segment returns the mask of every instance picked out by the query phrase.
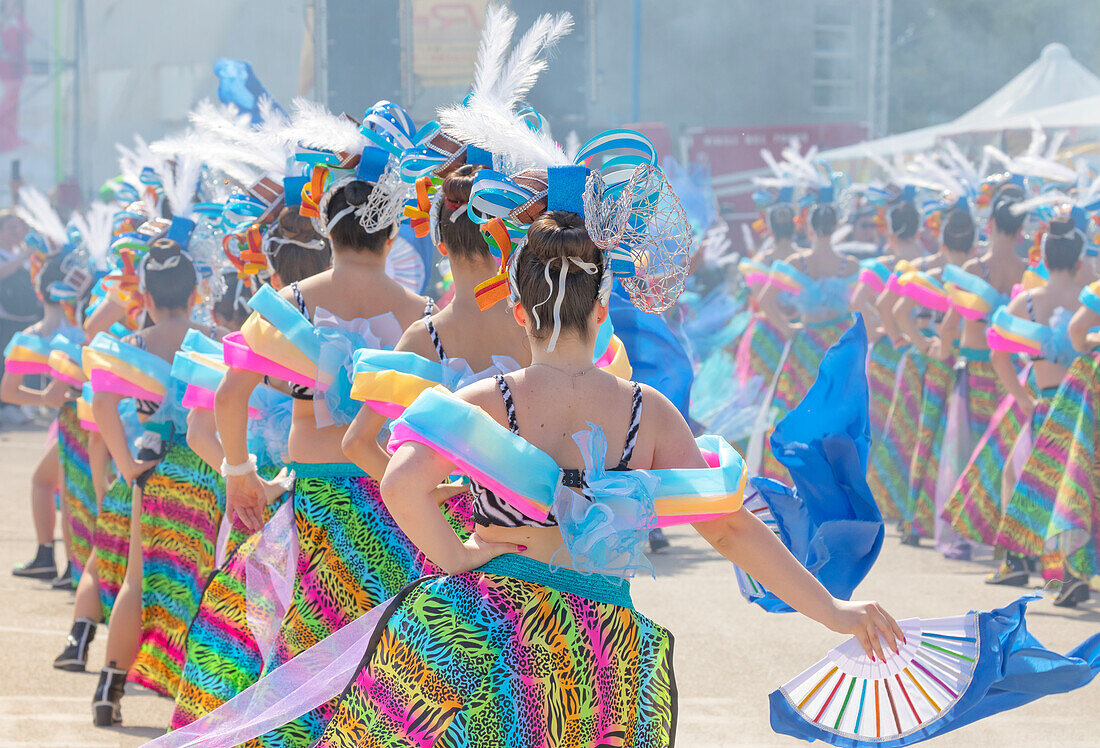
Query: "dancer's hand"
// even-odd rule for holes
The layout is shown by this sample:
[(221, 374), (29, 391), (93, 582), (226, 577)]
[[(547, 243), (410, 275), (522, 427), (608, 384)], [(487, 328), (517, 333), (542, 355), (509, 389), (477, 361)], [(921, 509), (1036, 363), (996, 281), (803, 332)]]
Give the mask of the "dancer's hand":
[(119, 471), (122, 477), (127, 484), (132, 486), (139, 477), (157, 465), (157, 461), (152, 461), (131, 459), (119, 466)]
[(444, 570), (449, 574), (458, 574), (478, 568), (497, 556), (509, 553), (519, 553), (527, 547), (511, 543), (497, 542), (490, 542), (483, 539), (475, 532), (463, 545), (463, 553), (457, 561)]
[(947, 360), (950, 349), (939, 337), (929, 338), (927, 344), (927, 348), (926, 355), (930, 358), (942, 361)]
[(53, 409), (60, 408), (62, 405), (75, 399), (77, 395), (69, 385), (59, 380), (53, 379), (43, 391), (42, 396), (43, 403), (48, 407)]
[(833, 619), (827, 624), (829, 628), (839, 633), (853, 635), (858, 639), (866, 654), (873, 660), (885, 661), (883, 642), (896, 654), (898, 650), (898, 643), (905, 641), (904, 634), (895, 619), (876, 602), (849, 602), (835, 599)]
[(1025, 421), (1030, 421), (1038, 405), (1038, 400), (1033, 396), (1029, 394), (1026, 398), (1021, 398), (1017, 399), (1017, 404), (1025, 418)]
[(249, 531), (254, 532), (263, 529), (263, 512), (269, 501), (269, 494), (272, 482), (265, 481), (254, 471), (243, 475), (231, 476), (226, 479), (226, 509), (231, 521), (236, 515)]

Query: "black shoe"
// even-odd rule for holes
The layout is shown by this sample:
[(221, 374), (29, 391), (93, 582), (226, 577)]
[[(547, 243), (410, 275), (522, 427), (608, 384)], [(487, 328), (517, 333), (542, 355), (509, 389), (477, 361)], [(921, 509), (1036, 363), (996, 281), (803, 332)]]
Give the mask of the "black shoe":
[(920, 547), (920, 537), (916, 532), (908, 531), (901, 536), (900, 541), (901, 545), (916, 547)]
[(649, 531), (649, 536), (648, 536), (650, 551), (656, 553), (670, 547), (670, 543), (659, 527)]
[(108, 727), (122, 722), (120, 704), (124, 691), (127, 671), (118, 669), (113, 666), (117, 663), (112, 661), (109, 666), (101, 669), (100, 676), (93, 700), (93, 720), (96, 727)]
[(35, 557), (30, 561), (13, 568), (12, 574), (17, 577), (51, 580), (58, 576), (54, 556), (54, 548), (52, 544), (38, 546)]
[(1064, 582), (1060, 592), (1053, 602), (1054, 606), (1068, 608), (1075, 608), (1078, 603), (1086, 601), (1090, 598), (1090, 591), (1088, 583), (1082, 580), (1070, 577), (1068, 582)]
[(985, 583), (992, 585), (1026, 587), (1029, 582), (1029, 561), (1026, 557), (1009, 553), (1006, 557), (1000, 569), (986, 578)]
[(86, 670), (87, 655), (90, 644), (94, 639), (97, 627), (96, 623), (86, 618), (80, 618), (75, 621), (67, 638), (67, 645), (65, 649), (53, 662), (53, 668), (73, 672), (82, 672)]
[(52, 580), (50, 584), (51, 588), (59, 590), (74, 591), (71, 561), (66, 566), (64, 573)]

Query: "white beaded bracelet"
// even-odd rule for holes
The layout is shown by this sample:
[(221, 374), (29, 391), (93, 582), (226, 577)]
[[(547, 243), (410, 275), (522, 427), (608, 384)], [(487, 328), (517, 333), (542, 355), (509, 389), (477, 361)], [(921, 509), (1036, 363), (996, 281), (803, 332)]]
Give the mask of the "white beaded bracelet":
[(257, 457), (253, 454), (249, 454), (247, 462), (235, 465), (229, 465), (224, 458), (221, 464), (220, 471), (222, 478), (237, 477), (256, 472), (257, 466)]

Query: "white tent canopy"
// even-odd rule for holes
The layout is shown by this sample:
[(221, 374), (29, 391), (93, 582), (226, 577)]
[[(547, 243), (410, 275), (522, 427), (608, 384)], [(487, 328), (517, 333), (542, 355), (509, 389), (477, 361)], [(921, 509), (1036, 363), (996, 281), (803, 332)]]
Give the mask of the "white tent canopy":
[(820, 152), (819, 156), (830, 161), (861, 158), (869, 152), (882, 156), (930, 149), (939, 137), (969, 132), (994, 131), (1029, 127), (1033, 122), (1047, 128), (1058, 127), (1100, 126), (1100, 78), (1075, 60), (1065, 45), (1053, 43), (1044, 48), (1039, 58), (987, 99), (953, 121), (854, 145)]

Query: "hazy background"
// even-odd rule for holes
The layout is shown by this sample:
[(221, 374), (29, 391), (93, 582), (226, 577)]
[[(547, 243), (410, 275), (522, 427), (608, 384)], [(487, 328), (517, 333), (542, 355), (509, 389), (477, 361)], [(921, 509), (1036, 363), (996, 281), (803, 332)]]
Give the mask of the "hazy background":
[[(985, 100), (1039, 58), (1045, 46), (1058, 41), (1069, 51), (1029, 89), (1029, 108), (1100, 94), (1100, 44), (1100, 2), (1090, 0), (706, 0), (510, 0), (522, 23), (547, 10), (570, 10), (577, 23), (530, 98), (562, 140), (572, 129), (583, 139), (608, 126), (638, 123), (665, 154), (710, 171), (723, 215), (732, 219), (747, 215), (747, 179), (762, 166), (760, 147), (782, 147), (792, 135), (827, 148), (948, 122)], [(419, 122), (432, 117), (435, 107), (459, 99), (467, 90), (487, 0), (32, 0), (3, 0), (4, 62), (22, 47), (26, 57), (16, 113), (20, 142), (0, 144), (0, 165), (19, 159), (25, 179), (43, 189), (69, 180), (85, 198), (114, 173), (114, 142), (129, 142), (135, 132), (150, 140), (186, 125), (186, 113), (197, 100), (217, 95), (212, 63), (223, 56), (246, 60), (276, 99), (287, 105), (296, 94), (319, 98), (356, 116), (377, 99), (390, 98), (409, 108)], [(1091, 142), (1096, 131), (1078, 122), (1069, 142)], [(1013, 137), (984, 123), (987, 141)], [(27, 28), (17, 34), (13, 19), (21, 7)], [(1070, 62), (1085, 71), (1076, 77), (1063, 74)]]

